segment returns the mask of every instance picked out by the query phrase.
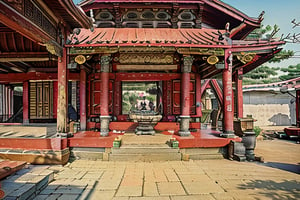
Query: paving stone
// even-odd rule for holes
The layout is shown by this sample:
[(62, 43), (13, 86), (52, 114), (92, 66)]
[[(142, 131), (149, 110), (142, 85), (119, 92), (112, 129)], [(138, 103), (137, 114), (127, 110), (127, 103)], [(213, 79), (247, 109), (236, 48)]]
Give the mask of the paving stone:
[(162, 172), (164, 171), (160, 169), (156, 169), (152, 172), (154, 172), (154, 175), (156, 182), (168, 182), (167, 178), (164, 172)]
[(11, 193), (6, 196), (9, 197), (15, 197), (19, 200), (25, 200), (30, 198), (28, 197), (33, 197), (35, 193), (36, 189), (35, 191), (35, 185), (33, 184), (23, 184), (22, 187), (21, 187), (16, 190), (15, 190)]
[(115, 196), (117, 197), (124, 196), (142, 196), (142, 187), (140, 186), (120, 186)]
[(143, 184), (143, 177), (141, 177), (133, 175), (125, 175), (123, 178), (120, 186), (142, 186)]
[(226, 193), (215, 193), (211, 194), (215, 199), (220, 200), (234, 200), (235, 198), (228, 192), (224, 192)]
[(204, 181), (202, 182), (211, 181), (211, 180), (207, 175), (197, 174), (179, 174), (178, 176), (181, 181), (184, 182), (197, 182)]
[(157, 182), (159, 194), (162, 195), (184, 195), (186, 194), (183, 187), (182, 186), (180, 182), (159, 182), (158, 184)]
[(96, 186), (95, 185), (95, 190), (115, 190), (119, 187), (121, 180), (121, 178), (109, 179), (103, 179), (101, 178), (98, 182)]
[(80, 195), (72, 194), (64, 194), (60, 196), (56, 199), (59, 200), (74, 200), (78, 198), (79, 196)]
[(170, 200), (170, 198), (168, 197), (130, 197), (129, 200)]
[(84, 191), (85, 187), (71, 186), (62, 186), (58, 187), (53, 193), (55, 194), (57, 193), (66, 194), (80, 194)]
[(92, 190), (94, 191), (90, 191), (90, 193), (87, 197), (87, 199), (92, 200), (99, 200), (101, 199), (106, 200), (106, 199), (108, 200), (113, 198), (116, 192), (115, 190), (110, 190), (102, 191)]
[(111, 200), (129, 200), (129, 197), (115, 197)]
[(38, 195), (33, 199), (36, 200), (43, 200), (48, 199), (46, 198), (50, 195), (45, 194), (41, 195), (42, 194)]
[(143, 192), (143, 196), (159, 196), (157, 185), (155, 182), (145, 181), (144, 183)]
[(202, 195), (197, 195), (181, 196), (171, 196), (171, 200), (214, 200), (216, 199), (209, 194), (204, 194)]
[(24, 185), (20, 184), (17, 184), (13, 182), (10, 182), (6, 180), (4, 181), (2, 181), (1, 184), (1, 190), (4, 191), (5, 194), (7, 195), (18, 189)]
[(167, 180), (170, 182), (174, 182), (172, 181), (176, 182), (179, 181), (178, 177), (175, 172), (174, 170), (170, 169), (165, 169), (164, 172), (167, 178)]
[(184, 188), (185, 188), (189, 195), (190, 194), (202, 194), (217, 193), (221, 193), (225, 192), (219, 185), (214, 182), (210, 180), (211, 181), (201, 182), (193, 182), (183, 183)]
[(101, 172), (88, 172), (81, 178), (84, 179), (93, 179), (97, 180), (100, 179), (103, 173), (103, 171)]

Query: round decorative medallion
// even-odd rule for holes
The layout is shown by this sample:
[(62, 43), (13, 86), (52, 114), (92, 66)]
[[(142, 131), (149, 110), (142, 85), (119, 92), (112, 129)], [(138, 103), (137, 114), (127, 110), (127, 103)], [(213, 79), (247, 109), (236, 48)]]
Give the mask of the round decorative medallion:
[(82, 64), (86, 62), (86, 60), (85, 56), (81, 55), (79, 55), (75, 57), (75, 62), (79, 64)]

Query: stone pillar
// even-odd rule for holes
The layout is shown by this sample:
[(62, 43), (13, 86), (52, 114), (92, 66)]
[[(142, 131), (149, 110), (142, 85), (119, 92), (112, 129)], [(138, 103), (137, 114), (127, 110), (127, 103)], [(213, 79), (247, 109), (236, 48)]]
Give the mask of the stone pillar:
[(62, 57), (58, 57), (58, 90), (57, 109), (57, 132), (60, 133), (67, 133), (67, 110), (68, 112), (67, 105), (68, 107), (67, 91), (68, 87), (67, 82), (67, 59), (66, 48), (63, 48), (63, 55)]
[(223, 79), (222, 77), (223, 85), (223, 119), (224, 123), (223, 134), (220, 135), (227, 138), (230, 138), (234, 137), (233, 121), (234, 117), (233, 108), (233, 103), (232, 96), (233, 98), (232, 81), (232, 52), (228, 50), (225, 50), (225, 68), (223, 71)]
[(23, 124), (29, 124), (29, 83), (28, 81), (24, 81), (23, 84)]
[(110, 119), (109, 112), (109, 77), (110, 65), (111, 57), (108, 55), (103, 55), (101, 58), (101, 86), (102, 90), (101, 95), (101, 106), (100, 115), (101, 113), (100, 120), (101, 126), (100, 131), (100, 135), (103, 136), (108, 136), (109, 132), (109, 123)]
[(80, 130), (86, 130), (86, 72), (84, 68), (85, 67), (82, 67), (80, 73)]
[(239, 118), (243, 118), (243, 91), (242, 87), (243, 75), (243, 68), (239, 68), (236, 74), (234, 75), (236, 75), (235, 79), (236, 85), (236, 92), (235, 96), (237, 105), (237, 117)]
[(193, 57), (191, 56), (184, 56), (183, 59), (183, 64), (181, 68), (182, 69), (181, 84), (181, 109), (180, 124), (180, 128), (179, 135), (182, 136), (190, 136), (191, 134), (189, 130), (190, 120), (190, 75), (191, 69), (193, 62)]

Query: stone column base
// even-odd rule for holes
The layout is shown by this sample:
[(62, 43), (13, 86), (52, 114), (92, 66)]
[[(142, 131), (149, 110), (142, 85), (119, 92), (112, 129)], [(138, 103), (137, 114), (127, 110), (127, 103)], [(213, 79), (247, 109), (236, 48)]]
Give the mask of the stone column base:
[(108, 137), (109, 132), (109, 128), (110, 116), (100, 116), (100, 121), (101, 125), (100, 130), (100, 136), (106, 137), (107, 135)]
[(179, 135), (183, 137), (187, 137), (191, 135), (190, 131), (189, 130), (190, 120), (190, 116), (180, 116), (180, 129), (178, 133)]
[(25, 121), (23, 118), (23, 125), (28, 125), (29, 123), (29, 119), (25, 119)]
[(234, 131), (225, 131), (221, 134), (220, 135), (221, 137), (228, 138), (235, 138), (236, 137), (234, 133)]

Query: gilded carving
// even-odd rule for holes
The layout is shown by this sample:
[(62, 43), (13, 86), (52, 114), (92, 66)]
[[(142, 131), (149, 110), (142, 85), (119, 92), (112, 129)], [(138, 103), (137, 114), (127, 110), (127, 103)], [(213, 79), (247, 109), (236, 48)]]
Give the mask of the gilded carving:
[(247, 53), (241, 52), (241, 53), (237, 55), (237, 59), (241, 61), (241, 62), (245, 64), (251, 62), (255, 56), (257, 54), (253, 53)]
[(83, 48), (73, 47), (71, 48), (70, 49), (70, 54), (79, 54), (83, 55), (88, 54), (99, 54), (106, 53), (110, 54), (118, 52), (118, 48), (116, 47), (99, 47), (87, 48)]
[(54, 42), (50, 42), (45, 44), (47, 51), (54, 55), (59, 56), (57, 57), (62, 57), (62, 47), (61, 47), (57, 44), (52, 43)]
[(219, 60), (217, 56), (213, 55), (209, 56), (207, 59), (207, 63), (211, 65), (213, 65), (219, 62)]
[(126, 47), (119, 47), (119, 52), (124, 53), (155, 53), (168, 53), (168, 52), (172, 53), (176, 51), (175, 48), (176, 47), (153, 47), (149, 46), (145, 47), (140, 47), (128, 46)]
[(179, 54), (188, 55), (211, 55), (220, 56), (224, 56), (224, 49), (220, 48), (178, 48), (177, 51)]
[(82, 63), (83, 65), (86, 61), (86, 57), (82, 55), (79, 55), (75, 57), (75, 62), (81, 65)]
[(126, 53), (124, 54), (120, 54), (119, 61), (122, 64), (173, 64), (173, 55), (159, 54), (130, 54)]

